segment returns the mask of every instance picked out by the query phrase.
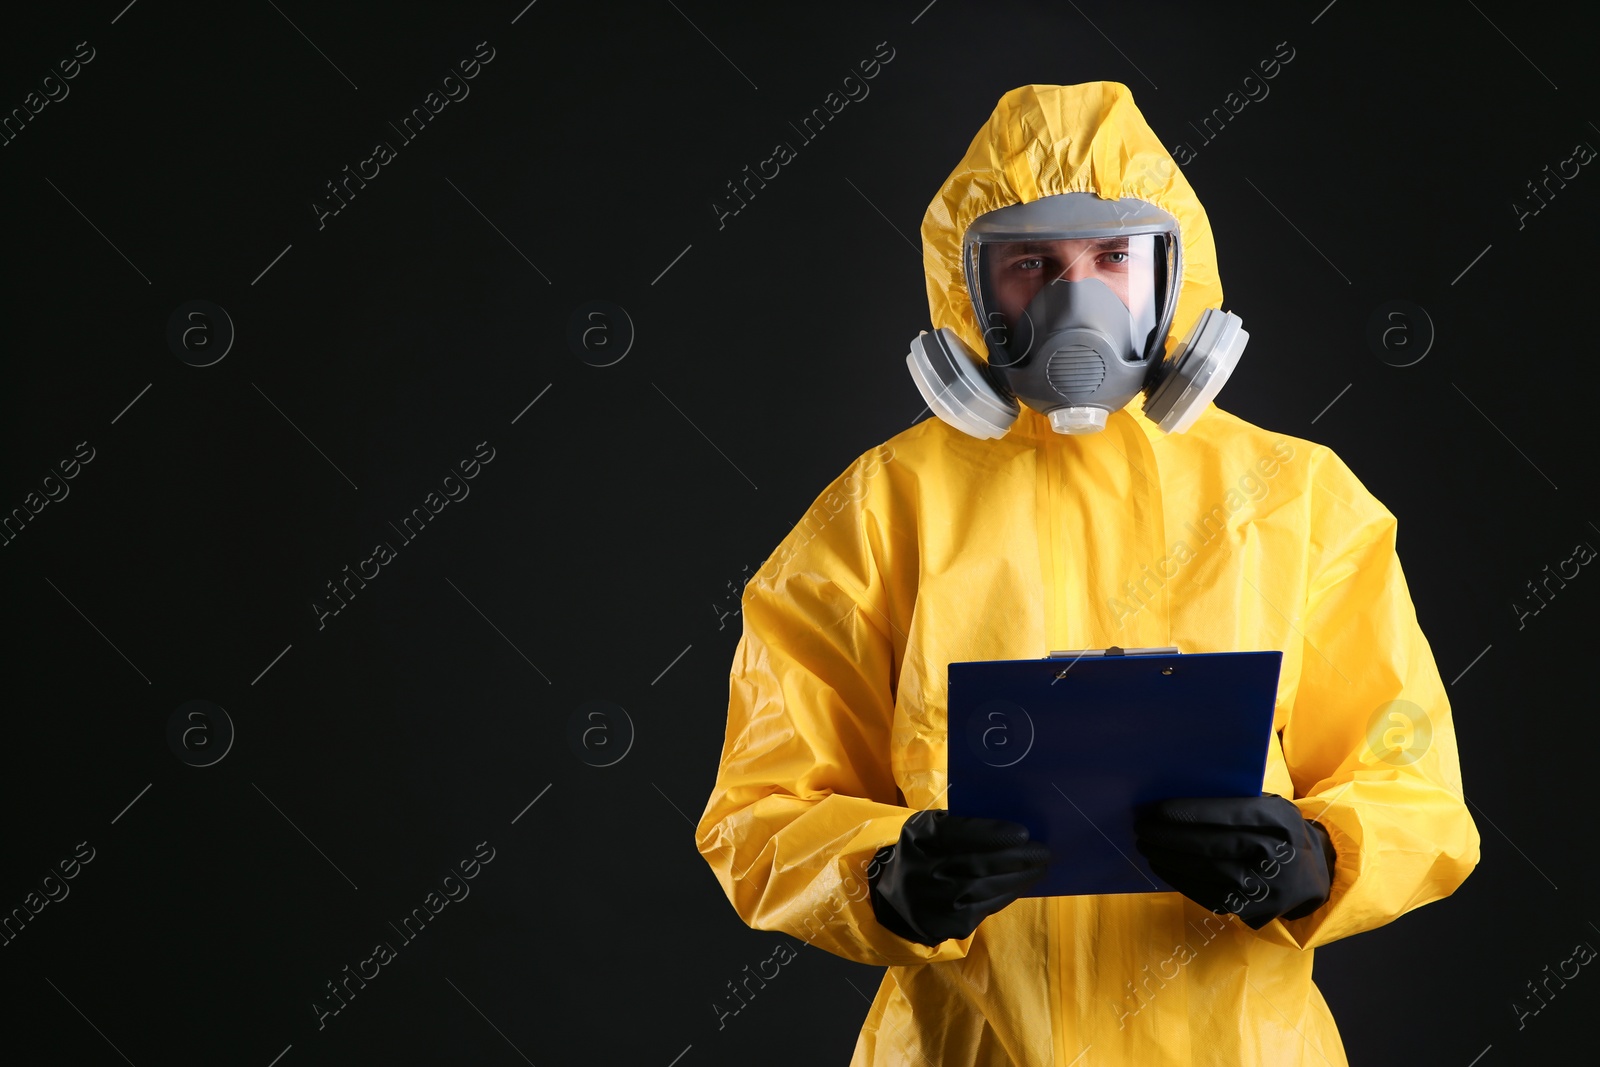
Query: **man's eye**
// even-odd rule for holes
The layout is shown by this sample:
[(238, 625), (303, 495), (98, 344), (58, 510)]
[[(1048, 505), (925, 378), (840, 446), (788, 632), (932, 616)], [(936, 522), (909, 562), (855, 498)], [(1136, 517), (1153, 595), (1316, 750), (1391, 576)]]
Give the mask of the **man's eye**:
[(1018, 261), (1014, 263), (1014, 268), (1029, 271), (1041, 269), (1043, 265), (1042, 257), (1030, 257)]
[(1110, 265), (1117, 266), (1125, 265), (1129, 260), (1129, 254), (1125, 251), (1115, 251), (1106, 253), (1104, 255), (1121, 257), (1122, 258), (1110, 261)]

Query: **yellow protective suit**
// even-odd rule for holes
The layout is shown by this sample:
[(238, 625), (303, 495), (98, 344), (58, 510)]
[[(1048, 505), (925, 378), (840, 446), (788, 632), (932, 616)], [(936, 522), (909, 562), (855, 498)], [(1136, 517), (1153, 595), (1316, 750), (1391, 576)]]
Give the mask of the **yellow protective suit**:
[[(742, 593), (743, 631), (731, 669), (726, 739), (714, 788), (696, 830), (697, 844), (743, 921), (888, 970), (858, 1036), (853, 1066), (1345, 1065), (1336, 1024), (1311, 978), (1314, 946), (1379, 926), (1455, 890), (1479, 860), (1479, 834), (1463, 802), (1450, 706), (1395, 554), (1395, 519), (1328, 448), (1251, 425), (1212, 406), (1185, 435), (1163, 435), (1134, 401), (1095, 435), (1061, 436), (1030, 408), (1003, 439), (978, 441), (930, 416), (854, 461), (822, 494)], [(1171, 893), (1021, 899), (986, 919), (970, 937), (928, 947), (904, 941), (877, 924), (868, 895), (866, 865), (915, 809), (946, 806), (946, 666), (953, 661), (1039, 658), (1050, 650), (1175, 645), (1185, 652), (1280, 649), (1284, 656), (1264, 790), (1287, 797), (1328, 830), (1338, 854), (1330, 901), (1309, 916), (1253, 930)], [(1211, 230), (1195, 194), (1119, 83), (1022, 87), (1006, 94), (926, 213), (921, 229), (932, 319), (984, 352), (959, 262), (962, 232), (982, 212), (1067, 191), (1143, 198), (1179, 219), (1185, 269), (1172, 335), (1183, 338), (1204, 308), (1222, 304)]]

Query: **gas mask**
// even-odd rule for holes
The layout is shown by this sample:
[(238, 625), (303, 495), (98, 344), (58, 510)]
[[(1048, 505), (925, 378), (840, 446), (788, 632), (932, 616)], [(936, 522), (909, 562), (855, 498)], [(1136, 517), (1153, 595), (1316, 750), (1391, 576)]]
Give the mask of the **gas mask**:
[(1177, 221), (1168, 213), (1136, 198), (1103, 199), (1091, 193), (1067, 193), (987, 212), (972, 223), (963, 238), (964, 271), (989, 358), (981, 362), (949, 327), (914, 339), (906, 361), (923, 399), (942, 420), (974, 436), (987, 439), (1002, 437), (1020, 414), (1019, 401), (1046, 415), (1056, 433), (1091, 433), (1104, 429), (1108, 416), (1143, 392), (1145, 413), (1165, 432), (1183, 432), (1195, 421), (1225, 383), (1249, 338), (1236, 315), (1208, 308), (1185, 340), (1165, 351), (1183, 273)]

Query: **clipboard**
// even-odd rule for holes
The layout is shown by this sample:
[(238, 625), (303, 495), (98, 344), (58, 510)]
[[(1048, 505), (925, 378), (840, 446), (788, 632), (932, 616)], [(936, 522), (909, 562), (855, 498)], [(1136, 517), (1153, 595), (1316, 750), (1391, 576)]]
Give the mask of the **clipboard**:
[(1046, 877), (1022, 896), (1088, 895), (1176, 891), (1156, 876), (1134, 846), (1133, 811), (1139, 804), (1174, 797), (1258, 796), (1261, 791), (1270, 743), (1282, 653), (1278, 651), (1180, 653), (1174, 648), (1124, 650), (1116, 647), (1051, 653), (1042, 659), (962, 662), (948, 664), (948, 810), (955, 815), (1008, 819), (1027, 826), (1031, 839), (1047, 842), (1053, 857)]

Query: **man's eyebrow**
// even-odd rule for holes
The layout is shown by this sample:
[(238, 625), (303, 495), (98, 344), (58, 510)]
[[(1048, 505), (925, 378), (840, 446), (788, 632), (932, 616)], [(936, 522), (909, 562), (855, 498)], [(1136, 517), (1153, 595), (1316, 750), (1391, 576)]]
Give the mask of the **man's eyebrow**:
[(1007, 254), (1031, 254), (1049, 251), (1051, 246), (1049, 241), (1031, 241), (1007, 242), (1000, 246), (1000, 250)]
[[(1003, 247), (1008, 254), (1035, 254), (1053, 251), (1056, 242), (1047, 240), (1027, 240), (1018, 242), (1007, 242)], [(1126, 236), (1095, 239), (1090, 246), (1095, 250), (1106, 250), (1127, 249), (1129, 241)]]

